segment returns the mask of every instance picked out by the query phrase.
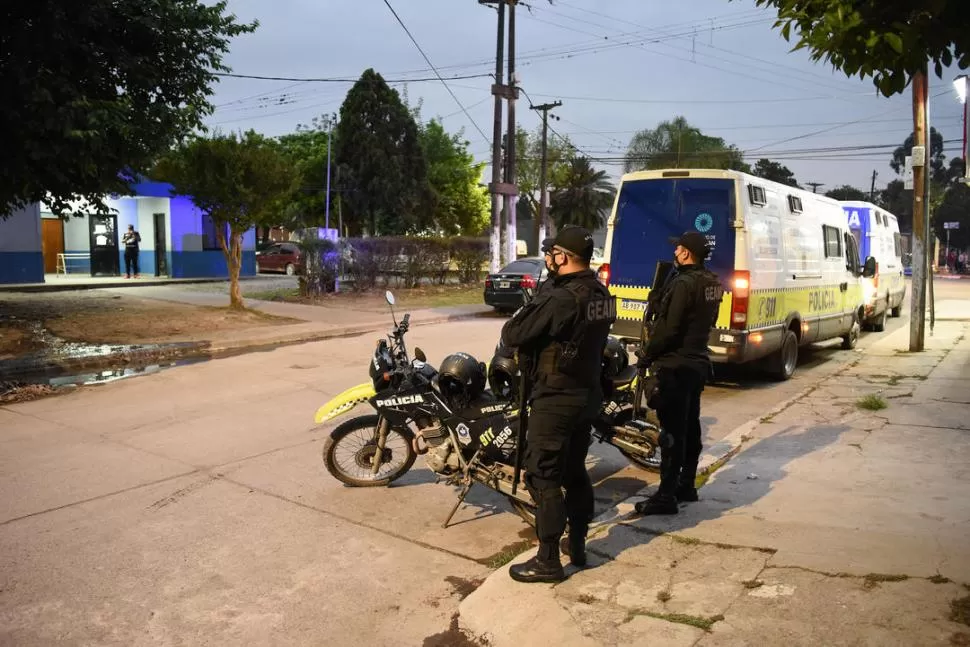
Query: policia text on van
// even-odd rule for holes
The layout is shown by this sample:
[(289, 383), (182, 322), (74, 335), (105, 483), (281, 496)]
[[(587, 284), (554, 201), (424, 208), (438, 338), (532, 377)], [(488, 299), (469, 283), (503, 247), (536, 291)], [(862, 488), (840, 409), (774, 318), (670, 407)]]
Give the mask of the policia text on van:
[[(795, 371), (799, 346), (840, 337), (846, 350), (856, 346), (864, 313), (863, 273), (856, 239), (849, 230), (846, 215), (838, 201), (732, 170), (677, 170), (636, 172), (623, 176), (608, 224), (605, 260), (598, 273), (617, 300), (617, 320), (612, 333), (628, 341), (639, 341), (642, 317), (658, 262), (670, 260), (668, 238), (691, 228), (705, 235), (712, 250), (706, 266), (716, 274), (727, 290), (708, 343), (712, 361), (738, 363), (761, 360), (775, 377), (788, 380)], [(874, 272), (874, 261), (868, 261), (864, 270)]]

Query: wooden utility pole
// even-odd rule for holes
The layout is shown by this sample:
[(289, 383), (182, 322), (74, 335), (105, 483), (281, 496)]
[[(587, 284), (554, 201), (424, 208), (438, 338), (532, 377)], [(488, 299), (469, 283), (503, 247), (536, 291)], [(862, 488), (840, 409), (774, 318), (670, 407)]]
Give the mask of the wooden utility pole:
[(824, 186), (824, 183), (810, 182), (805, 183), (813, 188), (813, 193), (817, 193), (817, 189), (822, 186)]
[[(515, 208), (514, 199), (519, 192), (515, 183), (514, 126), (514, 100), (518, 94), (514, 78), (514, 6), (518, 0), (477, 0), (482, 5), (497, 5), (498, 20), (495, 77), (491, 90), (494, 97), (494, 111), (492, 153), (492, 180), (488, 185), (492, 198), (492, 210), (490, 240), (490, 272), (495, 273), (501, 268), (503, 255), (508, 256), (508, 248), (513, 250), (511, 258), (515, 259)], [(511, 161), (502, 162), (502, 99), (508, 100), (510, 113), (508, 157)], [(509, 84), (503, 84), (504, 71), (503, 66), (505, 50), (505, 7), (509, 5), (510, 31)], [(511, 237), (506, 226), (506, 237), (511, 239), (511, 244), (502, 249), (502, 224), (503, 202), (507, 221), (512, 223)]]
[(912, 80), (913, 95), (914, 143), (912, 150), (913, 190), (914, 201), (913, 216), (913, 233), (912, 286), (909, 351), (916, 352), (924, 350), (926, 302), (926, 278), (929, 266), (927, 227), (928, 223), (927, 178), (928, 152), (927, 139), (927, 116), (926, 105), (927, 101), (928, 79), (927, 68), (914, 74)]
[(540, 200), (539, 213), (535, 217), (533, 232), (536, 242), (537, 253), (541, 252), (540, 248), (547, 231), (547, 195), (548, 185), (547, 176), (548, 154), (547, 148), (549, 111), (562, 105), (561, 101), (534, 106), (530, 105), (530, 109), (542, 112), (543, 116), (543, 124), (541, 148), (540, 191)]
[(871, 186), (870, 195), (870, 202), (874, 202), (875, 196), (875, 182), (878, 174), (876, 170), (873, 170)]

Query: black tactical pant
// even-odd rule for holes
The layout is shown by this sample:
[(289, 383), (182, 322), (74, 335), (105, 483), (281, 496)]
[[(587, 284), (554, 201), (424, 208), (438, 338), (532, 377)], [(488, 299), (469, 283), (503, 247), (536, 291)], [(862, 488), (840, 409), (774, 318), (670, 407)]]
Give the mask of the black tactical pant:
[(132, 269), (134, 269), (134, 274), (139, 274), (139, 250), (136, 248), (126, 248), (124, 256), (126, 271), (126, 275), (132, 274)]
[[(544, 560), (558, 559), (560, 541), (568, 520), (571, 533), (585, 534), (593, 517), (594, 504), (592, 484), (585, 466), (590, 440), (592, 422), (601, 404), (601, 397), (597, 391), (578, 390), (573, 392), (540, 395), (533, 402), (528, 422), (526, 454), (524, 458), (526, 487), (536, 503), (536, 531), (540, 544), (538, 556)], [(563, 498), (562, 487), (566, 492)]]
[(703, 377), (693, 370), (686, 368), (672, 369), (662, 368), (657, 372), (658, 391), (651, 403), (656, 409), (662, 428), (660, 440), (661, 452), (661, 483), (658, 489), (659, 495), (675, 495), (678, 487), (693, 488), (697, 473), (698, 463), (702, 448), (700, 417), (700, 400), (705, 381)]

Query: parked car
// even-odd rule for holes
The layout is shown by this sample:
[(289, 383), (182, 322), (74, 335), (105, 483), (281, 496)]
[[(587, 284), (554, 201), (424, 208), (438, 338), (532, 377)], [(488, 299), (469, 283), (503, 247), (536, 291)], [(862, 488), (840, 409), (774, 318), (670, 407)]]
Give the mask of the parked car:
[(283, 272), (288, 275), (293, 275), (302, 272), (302, 260), (300, 251), (296, 244), (284, 242), (273, 244), (261, 252), (257, 252), (256, 257), (257, 272)]
[(526, 302), (526, 289), (535, 290), (540, 282), (546, 279), (547, 273), (544, 259), (540, 257), (524, 257), (510, 263), (495, 274), (490, 274), (485, 278), (484, 295), (484, 303), (493, 307), (500, 312), (508, 312), (516, 310)]

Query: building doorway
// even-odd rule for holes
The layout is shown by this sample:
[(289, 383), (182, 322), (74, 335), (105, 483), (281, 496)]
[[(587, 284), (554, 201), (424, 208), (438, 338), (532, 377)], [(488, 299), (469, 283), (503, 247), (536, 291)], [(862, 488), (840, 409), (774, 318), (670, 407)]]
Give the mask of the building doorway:
[(57, 272), (57, 268), (58, 254), (65, 253), (64, 228), (64, 221), (59, 218), (42, 218), (42, 253), (44, 265), (44, 272), (53, 274)]
[(117, 216), (113, 215), (102, 216), (91, 214), (89, 218), (90, 244), (90, 256), (91, 276), (103, 275), (118, 276), (120, 272), (120, 259), (118, 246), (117, 223)]
[(168, 276), (169, 272), (167, 264), (166, 232), (165, 227), (165, 213), (153, 213), (154, 233), (154, 247), (156, 276)]

